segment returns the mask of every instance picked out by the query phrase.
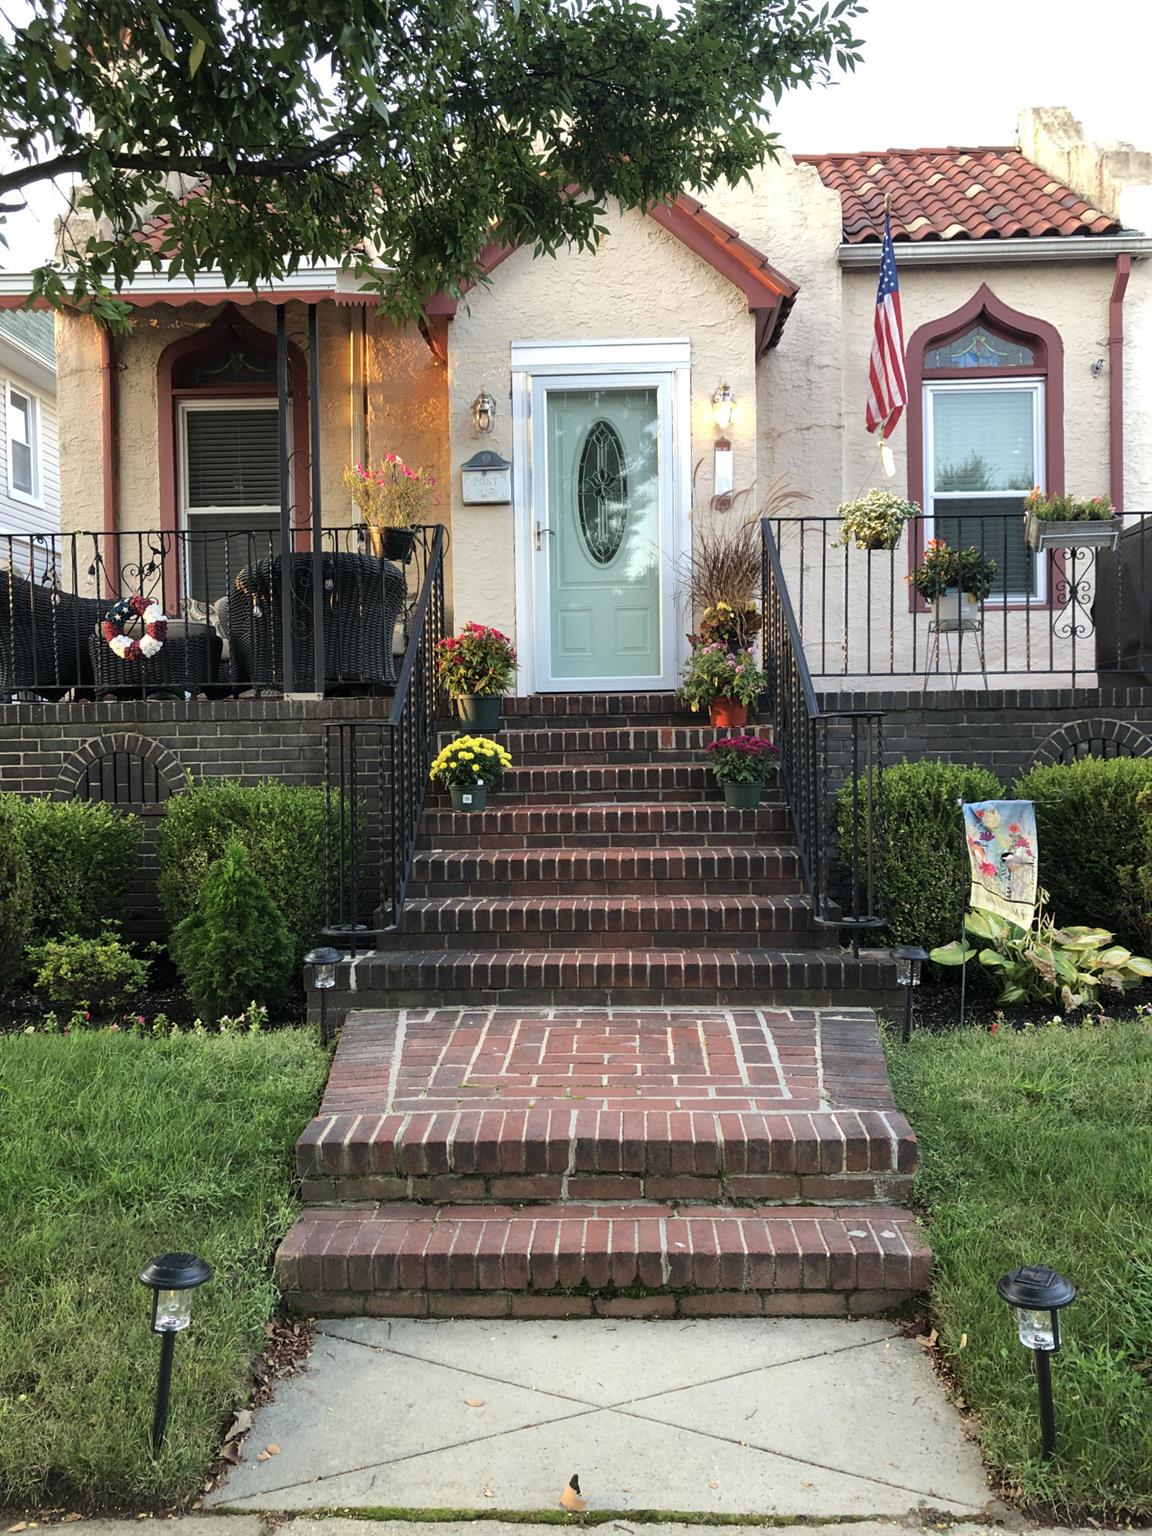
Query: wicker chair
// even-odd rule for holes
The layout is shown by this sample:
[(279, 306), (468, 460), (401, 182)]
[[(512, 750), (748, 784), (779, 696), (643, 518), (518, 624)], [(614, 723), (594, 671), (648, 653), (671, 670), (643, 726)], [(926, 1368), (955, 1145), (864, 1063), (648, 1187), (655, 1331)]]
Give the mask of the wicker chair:
[[(325, 670), (327, 684), (395, 683), (393, 633), (403, 608), (407, 588), (402, 570), (385, 559), (343, 552), (322, 555)], [(282, 686), (281, 556), (252, 563), (237, 575), (227, 601), (224, 622), (230, 644), (232, 682), (254, 686)], [(312, 589), (312, 555), (299, 554), (292, 556), (290, 619), (295, 687), (308, 692), (314, 672)]]
[(102, 620), (109, 604), (104, 599), (80, 597), (31, 582), (8, 570), (0, 570), (0, 695), (18, 692), (57, 695), (77, 686), (91, 685), (93, 678), (87, 643), (94, 627)]

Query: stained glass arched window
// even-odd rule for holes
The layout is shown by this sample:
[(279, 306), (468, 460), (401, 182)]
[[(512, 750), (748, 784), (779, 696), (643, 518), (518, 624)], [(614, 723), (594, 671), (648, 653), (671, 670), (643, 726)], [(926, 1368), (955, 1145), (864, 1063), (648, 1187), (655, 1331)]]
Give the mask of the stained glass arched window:
[(628, 512), (628, 474), (624, 445), (615, 427), (608, 420), (598, 419), (588, 430), (580, 455), (577, 477), (577, 507), (580, 532), (589, 555), (599, 565), (608, 565), (619, 552), (624, 536)]
[(1031, 366), (1035, 361), (1034, 349), (1028, 344), (997, 333), (981, 323), (977, 323), (955, 338), (936, 345), (924, 355), (924, 369), (968, 369), (1022, 367)]

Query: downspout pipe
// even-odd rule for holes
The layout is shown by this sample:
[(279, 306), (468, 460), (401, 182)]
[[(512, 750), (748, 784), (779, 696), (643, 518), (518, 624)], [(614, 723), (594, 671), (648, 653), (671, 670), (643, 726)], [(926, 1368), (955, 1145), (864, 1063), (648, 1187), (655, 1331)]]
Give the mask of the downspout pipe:
[(104, 567), (109, 597), (118, 595), (114, 573), (119, 569), (118, 551), (113, 554), (112, 539), (118, 531), (118, 501), (119, 497), (117, 423), (115, 392), (115, 360), (112, 334), (107, 326), (98, 323), (100, 383), (101, 438), (104, 552)]
[(1110, 501), (1119, 514), (1124, 511), (1124, 450), (1123, 305), (1132, 265), (1132, 255), (1123, 252), (1116, 258), (1116, 272), (1109, 305), (1108, 353), (1109, 375), (1109, 489)]

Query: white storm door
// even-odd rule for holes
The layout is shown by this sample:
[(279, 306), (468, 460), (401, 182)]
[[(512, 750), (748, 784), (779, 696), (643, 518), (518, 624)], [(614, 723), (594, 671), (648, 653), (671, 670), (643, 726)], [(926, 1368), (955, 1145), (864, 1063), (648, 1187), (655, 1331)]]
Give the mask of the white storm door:
[(535, 675), (539, 689), (657, 690), (674, 685), (674, 609), (671, 590), (673, 537), (672, 432), (673, 375), (660, 373), (535, 377), (532, 382), (532, 578), (535, 621)]

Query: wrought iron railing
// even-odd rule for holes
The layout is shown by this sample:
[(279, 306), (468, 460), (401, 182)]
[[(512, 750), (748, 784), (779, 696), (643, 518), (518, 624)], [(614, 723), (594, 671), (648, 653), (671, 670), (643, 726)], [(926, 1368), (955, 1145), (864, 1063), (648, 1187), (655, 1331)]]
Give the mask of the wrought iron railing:
[[(318, 694), (391, 691), (397, 680), (397, 655), (405, 652), (437, 530), (423, 527), (395, 535), (361, 527), (324, 528), (316, 544), (309, 529), (292, 529), (286, 546), (279, 528), (222, 527), (205, 519), (190, 529), (28, 535), (0, 533), (0, 699), (47, 700), (158, 695), (225, 697), (251, 691)], [(141, 598), (167, 616), (167, 637), (156, 655), (122, 658), (110, 647), (102, 627), (112, 605), (120, 598)], [(127, 619), (128, 637), (142, 636), (140, 617)]]
[(398, 925), (416, 845), (435, 743), (441, 699), (436, 670), (435, 647), (445, 633), (444, 565), (447, 543), (444, 528), (435, 528), (426, 553), (421, 586), (410, 619), (407, 642), (388, 716), (380, 721), (335, 721), (325, 727), (325, 765), (327, 836), (325, 855), (326, 934), (353, 949), (375, 932)]
[[(818, 700), (785, 577), (773, 524), (766, 519), (762, 524), (762, 579), (763, 649), (774, 737), (780, 753), (780, 769), (793, 821), (799, 854), (817, 923), (848, 932), (856, 949), (863, 934), (884, 924), (878, 900), (876, 862), (883, 832), (883, 713), (876, 710), (825, 711)], [(841, 779), (847, 787), (838, 813), (833, 791)]]
[[(811, 674), (820, 690), (876, 687), (877, 680), (915, 680), (922, 687), (954, 686), (961, 680), (1002, 687), (1023, 687), (1035, 675), (1079, 686), (1152, 670), (1152, 514), (1128, 514), (1114, 549), (1107, 545), (1113, 530), (1097, 524), (1079, 524), (1079, 543), (1033, 552), (1027, 545), (1022, 511), (981, 511), (976, 499), (934, 520), (920, 515), (907, 524), (894, 549), (863, 550), (844, 542), (838, 516), (790, 516), (772, 519), (773, 534)], [(978, 548), (997, 565), (991, 595), (955, 627), (917, 594), (908, 578), (931, 539)]]

